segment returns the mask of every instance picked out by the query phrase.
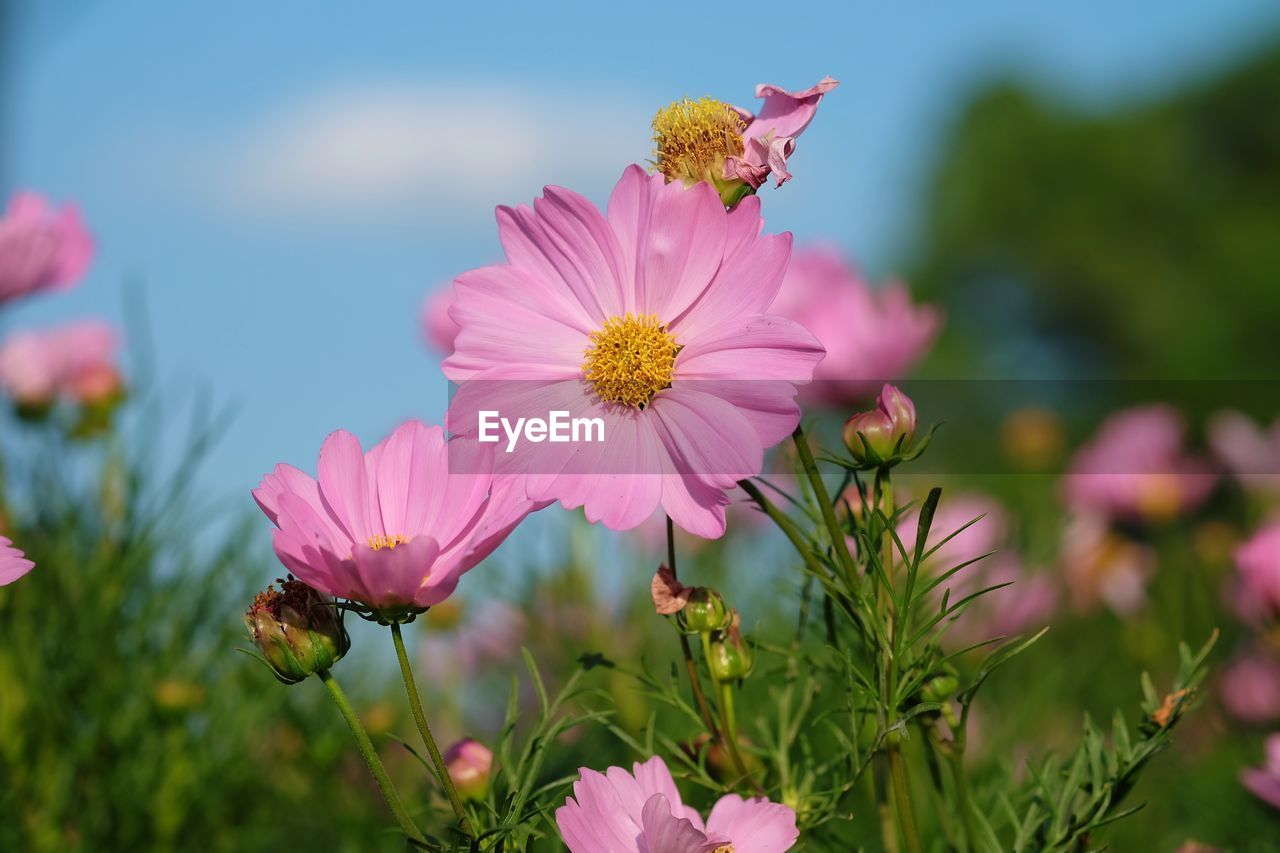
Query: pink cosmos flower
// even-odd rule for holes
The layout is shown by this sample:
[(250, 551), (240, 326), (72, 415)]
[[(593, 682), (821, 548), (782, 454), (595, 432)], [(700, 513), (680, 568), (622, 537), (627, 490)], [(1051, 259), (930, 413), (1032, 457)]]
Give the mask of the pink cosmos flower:
[(740, 179), (758, 189), (772, 173), (778, 188), (793, 176), (787, 169), (787, 160), (795, 150), (796, 140), (811, 122), (824, 95), (838, 86), (838, 81), (828, 76), (810, 88), (793, 93), (769, 84), (757, 84), (755, 96), (765, 102), (756, 116), (741, 108), (734, 108), (746, 123), (742, 138), (744, 150), (742, 156), (726, 158), (723, 177)]
[(806, 389), (823, 402), (838, 404), (860, 401), (875, 391), (881, 382), (901, 380), (928, 351), (941, 325), (941, 314), (931, 305), (913, 305), (906, 287), (897, 281), (880, 290), (872, 290), (852, 266), (846, 263), (837, 250), (829, 247), (815, 247), (794, 253), (781, 289), (770, 310), (793, 320), (812, 331), (828, 352), (815, 373), (815, 382)]
[(85, 272), (93, 254), (93, 242), (82, 221), (78, 208), (71, 204), (56, 212), (46, 200), (34, 193), (20, 192), (11, 196), (6, 213), (0, 220), (0, 304), (44, 290), (62, 289), (74, 285)]
[(471, 738), (464, 738), (448, 748), (443, 755), (447, 770), (458, 791), (464, 799), (476, 801), (484, 799), (489, 783), (493, 760), (493, 753), (481, 743)]
[(1166, 521), (1193, 510), (1209, 496), (1217, 479), (1207, 463), (1187, 455), (1183, 446), (1185, 424), (1176, 410), (1169, 406), (1157, 404), (1125, 410), (1109, 417), (1092, 440), (1077, 452), (1062, 483), (1063, 498), (1070, 509), (1077, 512), (1097, 514), (1107, 518), (1143, 521)]
[(734, 853), (783, 853), (799, 838), (793, 809), (761, 798), (744, 799), (734, 793), (721, 798), (714, 806), (705, 824), (696, 810), (684, 805), (666, 763), (656, 756), (643, 763), (635, 763), (631, 774), (621, 767), (609, 767), (604, 774), (582, 767), (580, 779), (574, 786), (574, 794), (555, 814), (562, 837), (572, 853), (710, 853), (723, 848), (733, 849)]
[(16, 548), (8, 538), (0, 535), (0, 586), (8, 585), (21, 578), (33, 568), (34, 564), (31, 560), (27, 559), (22, 551)]
[[(326, 594), (357, 601), (379, 610), (422, 609), (443, 601), (453, 592), (461, 576), (488, 556), (529, 512), (538, 509), (511, 478), (493, 478), (490, 449), (456, 439), (445, 441), (442, 429), (415, 421), (404, 424), (366, 454), (353, 434), (339, 430), (327, 437), (319, 454), (319, 482), (292, 466), (280, 463), (252, 495), (276, 528), (272, 536), (277, 557), (298, 579)], [(451, 464), (467, 473), (450, 473)]]
[(22, 405), (47, 405), (61, 397), (80, 404), (92, 404), (109, 398), (120, 390), (122, 384), (116, 357), (118, 342), (116, 331), (102, 321), (85, 320), (48, 330), (16, 332), (0, 346), (0, 388)]
[(1145, 586), (1155, 572), (1157, 557), (1149, 546), (1130, 539), (1112, 529), (1106, 520), (1095, 516), (1084, 515), (1073, 518), (1065, 529), (1060, 556), (1062, 573), (1070, 594), (1073, 607), (1079, 612), (1089, 612), (1101, 603), (1119, 615), (1128, 616), (1140, 609), (1145, 602)]
[(1259, 768), (1247, 768), (1241, 772), (1241, 782), (1253, 795), (1280, 810), (1280, 733), (1269, 735), (1265, 742), (1265, 764)]
[(511, 421), (561, 411), (576, 419), (600, 418), (603, 440), (532, 444), (498, 455), (504, 469), (526, 474), (528, 493), (533, 500), (557, 499), (568, 508), (583, 506), (588, 519), (622, 531), (644, 523), (660, 505), (683, 530), (711, 539), (723, 534), (727, 489), (762, 469), (764, 449), (786, 438), (799, 422), (795, 385), (808, 382), (824, 351), (809, 332), (788, 319), (766, 313), (778, 290), (790, 251), (790, 235), (763, 235), (758, 200), (750, 197), (728, 213), (710, 184), (698, 183), (688, 189), (631, 165), (614, 189), (605, 215), (572, 191), (549, 186), (533, 207), (499, 208), (499, 231), (509, 263), (466, 272), (455, 281), (456, 301), (452, 313), (460, 328), (453, 353), (443, 364), (445, 375), (462, 384), (450, 407), (447, 424), (454, 434), (477, 435), (480, 411), (495, 410)]
[(453, 353), (454, 341), (458, 332), (458, 325), (450, 315), (450, 309), (454, 301), (454, 291), (451, 283), (446, 286), (435, 290), (424, 300), (421, 316), (423, 338), (432, 349), (443, 356)]
[(1276, 419), (1268, 430), (1239, 412), (1221, 412), (1211, 420), (1208, 427), (1209, 443), (1215, 455), (1246, 489), (1274, 496), (1280, 495), (1280, 418)]
[(1280, 663), (1264, 653), (1252, 652), (1236, 660), (1227, 667), (1221, 678), (1220, 694), (1225, 708), (1231, 716), (1245, 723), (1258, 724), (1271, 722), (1280, 718)]
[(1280, 519), (1276, 519), (1263, 527), (1236, 549), (1235, 558), (1240, 585), (1239, 608), (1243, 617), (1252, 622), (1263, 622), (1280, 617)]

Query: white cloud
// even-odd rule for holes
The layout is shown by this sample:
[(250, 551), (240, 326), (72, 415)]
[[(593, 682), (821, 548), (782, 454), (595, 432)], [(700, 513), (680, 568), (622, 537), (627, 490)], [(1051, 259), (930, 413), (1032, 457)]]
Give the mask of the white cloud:
[(469, 224), (479, 216), (488, 217), (495, 204), (528, 201), (547, 183), (558, 183), (596, 194), (615, 180), (625, 165), (648, 156), (650, 105), (608, 92), (556, 91), (546, 88), (521, 90), (507, 85), (355, 84), (316, 94), (275, 111), (228, 139), (208, 142), (193, 171), (203, 177), (195, 188), (235, 214), (291, 221), (378, 222), (409, 214), (441, 223)]

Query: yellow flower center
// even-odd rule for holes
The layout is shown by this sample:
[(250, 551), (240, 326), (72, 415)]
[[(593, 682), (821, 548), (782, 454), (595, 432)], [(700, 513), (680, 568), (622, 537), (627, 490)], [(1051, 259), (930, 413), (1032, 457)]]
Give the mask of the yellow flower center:
[(734, 853), (734, 848), (732, 844), (725, 844), (716, 847), (709, 853)]
[(724, 158), (731, 156), (741, 156), (744, 151), (743, 134), (747, 123), (729, 104), (709, 98), (694, 100), (685, 98), (670, 105), (657, 113), (652, 122), (655, 146), (655, 166), (667, 179), (716, 180), (722, 177)]
[(368, 547), (374, 551), (387, 550), (393, 549), (408, 542), (406, 537), (398, 535), (392, 535), (378, 534), (370, 537), (367, 541)]
[(676, 356), (680, 348), (674, 337), (656, 315), (627, 315), (608, 319), (602, 329), (589, 335), (593, 345), (586, 350), (583, 368), (585, 378), (592, 383), (595, 394), (600, 400), (640, 408), (646, 406), (658, 392), (672, 384)]

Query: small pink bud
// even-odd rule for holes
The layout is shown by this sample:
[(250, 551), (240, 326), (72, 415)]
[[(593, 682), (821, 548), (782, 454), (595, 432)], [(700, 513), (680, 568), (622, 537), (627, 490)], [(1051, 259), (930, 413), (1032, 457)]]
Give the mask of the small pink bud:
[(885, 384), (879, 397), (876, 409), (856, 414), (849, 418), (844, 429), (844, 441), (850, 452), (858, 462), (873, 463), (888, 459), (911, 444), (916, 434), (916, 414), (913, 402), (894, 385)]
[(474, 739), (466, 738), (457, 742), (446, 750), (444, 757), (448, 772), (459, 794), (464, 800), (477, 801), (483, 800), (488, 792), (493, 756), (489, 749)]

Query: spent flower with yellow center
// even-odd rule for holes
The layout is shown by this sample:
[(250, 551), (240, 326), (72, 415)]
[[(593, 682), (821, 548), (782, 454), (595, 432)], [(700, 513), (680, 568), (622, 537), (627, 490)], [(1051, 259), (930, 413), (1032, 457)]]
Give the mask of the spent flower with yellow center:
[(635, 408), (647, 406), (657, 393), (672, 384), (675, 360), (680, 348), (674, 337), (656, 315), (627, 315), (609, 318), (602, 329), (589, 335), (593, 345), (586, 350), (583, 370), (585, 378), (592, 384), (595, 395), (603, 402), (618, 403)]
[(291, 576), (276, 582), (282, 586), (278, 592), (273, 585), (257, 595), (245, 615), (245, 623), (264, 660), (271, 668), (279, 680), (288, 684), (300, 682), (310, 675), (333, 666), (349, 649), (350, 641), (341, 617), (332, 600)]
[(654, 165), (669, 181), (680, 181), (688, 186), (705, 180), (714, 186), (727, 206), (732, 206), (752, 192), (751, 186), (739, 178), (725, 178), (725, 160), (730, 157), (741, 158), (745, 150), (743, 134), (748, 124), (735, 108), (724, 102), (706, 97), (697, 100), (685, 99), (674, 102), (656, 114), (652, 123), (655, 144)]

